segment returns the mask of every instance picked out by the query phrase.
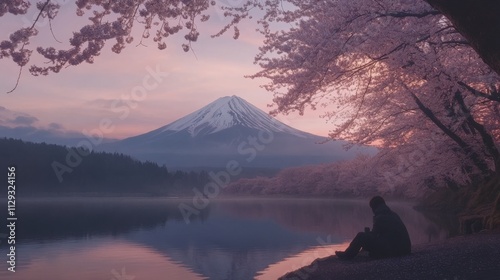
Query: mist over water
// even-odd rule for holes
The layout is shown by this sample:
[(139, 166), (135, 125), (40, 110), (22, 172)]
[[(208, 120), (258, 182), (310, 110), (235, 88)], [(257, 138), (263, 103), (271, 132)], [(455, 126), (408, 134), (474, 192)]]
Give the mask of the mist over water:
[[(0, 271), (0, 279), (26, 280), (39, 279), (66, 279), (78, 280), (93, 279), (176, 279), (271, 279), (309, 263), (312, 256), (325, 256), (333, 253), (333, 248), (342, 248), (359, 231), (372, 226), (372, 214), (367, 202), (363, 200), (291, 199), (235, 199), (213, 200), (205, 210), (192, 217), (190, 224), (186, 224), (178, 208), (182, 200), (159, 198), (60, 198), (56, 199), (33, 199), (20, 201), (18, 208), (19, 227), (17, 232), (16, 249), (17, 258), (16, 273), (6, 272), (6, 267)], [(388, 202), (389, 206), (401, 216), (408, 228), (413, 245), (446, 238), (448, 234), (447, 230), (429, 221), (421, 214), (413, 210), (411, 204), (400, 202)], [(322, 251), (319, 254), (305, 255), (312, 250)]]

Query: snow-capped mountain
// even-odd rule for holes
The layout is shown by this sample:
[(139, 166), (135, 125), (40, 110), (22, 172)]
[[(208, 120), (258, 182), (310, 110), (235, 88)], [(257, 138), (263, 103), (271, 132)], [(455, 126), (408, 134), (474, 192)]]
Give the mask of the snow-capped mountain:
[(125, 139), (109, 145), (104, 145), (104, 150), (129, 154), (139, 159), (153, 161), (171, 168), (225, 167), (228, 161), (235, 160), (242, 166), (254, 167), (277, 168), (327, 162), (351, 158), (361, 150), (373, 153), (373, 149), (361, 148), (348, 151), (343, 150), (344, 141), (332, 141), (322, 144), (325, 138), (298, 130), (280, 122), (240, 97), (234, 96), (220, 98), (198, 110), (169, 124), (147, 133)]
[(182, 118), (177, 120), (170, 124), (155, 130), (161, 133), (171, 131), (179, 131), (186, 130), (190, 135), (194, 137), (201, 135), (212, 134), (237, 125), (260, 130), (264, 130), (276, 132), (290, 133), (299, 137), (308, 137), (306, 133), (290, 127), (276, 120), (258, 108), (239, 97), (234, 95), (220, 98), (206, 106)]

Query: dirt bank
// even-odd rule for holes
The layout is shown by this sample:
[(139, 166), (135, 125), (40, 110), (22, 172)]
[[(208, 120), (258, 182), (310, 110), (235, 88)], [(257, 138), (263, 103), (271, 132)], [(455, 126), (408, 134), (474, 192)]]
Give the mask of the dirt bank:
[(413, 246), (411, 255), (405, 257), (374, 260), (362, 255), (350, 261), (343, 261), (334, 256), (316, 260), (310, 265), (282, 276), (280, 280), (319, 280), (323, 279), (327, 280), (346, 279), (352, 280), (395, 279), (419, 280), (424, 279), (459, 280), (482, 279), (480, 280), (500, 279), (500, 232), (485, 232), (472, 235), (456, 237), (435, 243)]

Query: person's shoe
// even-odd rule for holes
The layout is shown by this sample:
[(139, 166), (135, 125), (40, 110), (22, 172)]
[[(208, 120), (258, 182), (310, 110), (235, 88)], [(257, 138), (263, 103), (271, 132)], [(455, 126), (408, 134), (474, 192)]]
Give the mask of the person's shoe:
[(336, 256), (340, 259), (343, 260), (349, 260), (354, 258), (355, 256), (355, 255), (347, 253), (349, 252), (341, 251), (335, 251)]

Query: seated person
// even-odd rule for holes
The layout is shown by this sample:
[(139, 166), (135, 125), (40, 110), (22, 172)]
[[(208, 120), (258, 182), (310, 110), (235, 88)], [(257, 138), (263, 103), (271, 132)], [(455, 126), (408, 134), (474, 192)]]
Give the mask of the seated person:
[(358, 254), (361, 249), (368, 251), (370, 257), (376, 258), (393, 257), (406, 255), (411, 253), (411, 242), (406, 228), (400, 217), (387, 206), (383, 198), (379, 196), (375, 196), (370, 201), (370, 206), (374, 214), (372, 231), (369, 231), (369, 228), (365, 228), (365, 232), (358, 233), (345, 251), (335, 251), (336, 255), (341, 259), (352, 259)]

